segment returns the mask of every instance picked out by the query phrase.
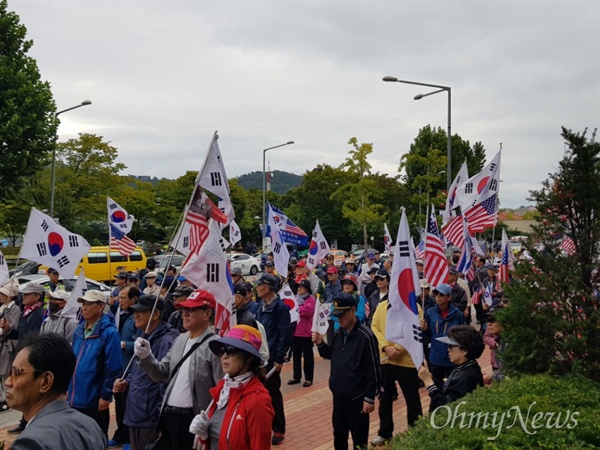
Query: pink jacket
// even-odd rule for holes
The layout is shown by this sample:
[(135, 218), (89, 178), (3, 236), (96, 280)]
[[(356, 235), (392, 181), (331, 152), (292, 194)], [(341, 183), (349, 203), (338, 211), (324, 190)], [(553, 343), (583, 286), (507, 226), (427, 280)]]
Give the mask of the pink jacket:
[(300, 319), (293, 333), (293, 336), (298, 337), (311, 337), (312, 333), (311, 331), (316, 301), (313, 296), (309, 296), (304, 300), (304, 304), (299, 306), (299, 311)]

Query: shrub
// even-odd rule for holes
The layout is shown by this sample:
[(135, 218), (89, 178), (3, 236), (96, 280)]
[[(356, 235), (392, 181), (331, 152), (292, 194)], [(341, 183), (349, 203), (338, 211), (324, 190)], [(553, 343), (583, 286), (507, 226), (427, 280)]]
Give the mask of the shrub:
[[(554, 377), (547, 375), (534, 375), (507, 379), (490, 387), (478, 389), (463, 398), (437, 410), (434, 414), (432, 423), (432, 416), (422, 418), (408, 431), (396, 437), (389, 445), (394, 449), (422, 449), (433, 450), (464, 449), (468, 450), (485, 449), (575, 449), (596, 448), (600, 446), (600, 425), (598, 421), (597, 410), (600, 399), (600, 384), (579, 376)], [(544, 426), (534, 430), (540, 423), (546, 424), (548, 416), (534, 420), (536, 413), (555, 413), (550, 422), (560, 426), (548, 428)], [(454, 426), (444, 426), (449, 418), (448, 410), (455, 419)], [(497, 425), (503, 415), (504, 421), (501, 428)], [(522, 420), (517, 416), (516, 407), (521, 411)], [(463, 425), (461, 429), (461, 413), (464, 413)], [(470, 419), (473, 426), (467, 427)], [(475, 425), (479, 416), (479, 426)]]

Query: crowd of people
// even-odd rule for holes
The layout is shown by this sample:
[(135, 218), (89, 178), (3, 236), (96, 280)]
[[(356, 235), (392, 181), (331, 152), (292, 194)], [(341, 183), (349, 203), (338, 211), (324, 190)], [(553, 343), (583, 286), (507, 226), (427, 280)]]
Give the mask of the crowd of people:
[[(20, 289), (15, 279), (0, 287), (0, 412), (12, 408), (23, 413), (20, 424), (8, 432), (18, 434), (12, 448), (70, 448), (101, 449), (120, 446), (127, 449), (264, 449), (284, 442), (287, 428), (281, 374), (284, 363), (293, 360), (293, 373), (287, 384), (310, 389), (314, 380), (314, 345), (320, 356), (331, 361), (329, 384), (333, 397), (333, 433), (335, 449), (347, 449), (350, 434), (355, 448), (367, 448), (370, 418), (378, 398), (379, 431), (371, 445), (383, 445), (391, 439), (395, 428), (391, 410), (401, 391), (406, 404), (408, 426), (412, 426), (423, 413), (418, 389), (425, 385), (431, 398), (430, 410), (461, 397), (484, 383), (477, 360), (486, 344), (496, 352), (502, 350), (501, 327), (495, 320), (494, 311), (506, 303), (494, 266), (479, 257), (474, 279), (468, 282), (452, 266), (447, 282), (433, 287), (423, 277), (423, 261), (416, 262), (422, 280), (419, 307), (427, 366), (417, 367), (404, 347), (385, 339), (392, 256), (382, 262), (378, 254), (368, 253), (362, 262), (349, 258), (337, 266), (331, 253), (312, 271), (303, 258), (290, 258), (287, 274), (278, 274), (270, 256), (265, 264), (265, 272), (254, 283), (245, 280), (240, 270), (232, 270), (237, 323), (223, 338), (214, 327), (216, 297), (173, 272), (160, 274), (151, 258), (147, 268), (136, 274), (118, 273), (109, 299), (100, 291), (88, 290), (78, 300), (82, 307), (78, 318), (61, 315), (70, 295), (56, 283), (47, 290), (33, 282)], [(328, 331), (323, 334), (313, 331), (313, 317), (318, 303), (330, 311)], [(289, 309), (277, 293), (287, 283), (298, 303), (298, 319), (292, 323)], [(472, 294), (482, 286), (489, 286), (493, 294), (492, 306), (472, 302)], [(64, 416), (72, 425), (59, 432), (49, 430), (55, 417)], [(114, 402), (117, 430), (109, 437), (109, 407)], [(493, 354), (494, 379), (502, 379), (501, 363)], [(472, 307), (481, 330), (470, 326)], [(32, 445), (44, 433), (44, 442)]]

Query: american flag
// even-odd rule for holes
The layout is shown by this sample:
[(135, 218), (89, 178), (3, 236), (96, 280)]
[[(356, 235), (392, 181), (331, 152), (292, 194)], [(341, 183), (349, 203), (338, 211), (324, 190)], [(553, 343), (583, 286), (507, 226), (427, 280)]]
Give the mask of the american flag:
[(437, 286), (445, 282), (448, 274), (448, 264), (444, 248), (440, 239), (439, 233), (434, 211), (432, 210), (428, 218), (427, 230), (426, 231), (424, 270), (424, 277), (429, 281), (432, 286)]
[(135, 250), (136, 246), (135, 242), (129, 238), (126, 234), (117, 227), (111, 223), (109, 224), (110, 228), (110, 248), (118, 249), (119, 253), (124, 256), (129, 256)]
[(447, 241), (460, 248), (464, 247), (463, 217), (460, 215), (451, 218), (451, 220), (442, 226), (442, 230), (443, 234)]
[(502, 257), (501, 264), (499, 268), (499, 280), (505, 283), (509, 283), (510, 280), (509, 273), (510, 270), (514, 270), (514, 266), (513, 257), (510, 247), (508, 238), (505, 230), (503, 228), (502, 233)]
[(185, 221), (190, 224), (190, 251), (197, 254), (202, 245), (206, 240), (209, 234), (208, 222), (205, 216), (201, 214), (190, 211), (189, 210), (186, 216)]
[(419, 243), (415, 248), (415, 259), (420, 259), (424, 260), (425, 256), (425, 244), (423, 239), (421, 239)]
[(562, 241), (560, 245), (560, 250), (564, 253), (570, 256), (574, 255), (576, 251), (576, 247), (574, 242), (569, 236), (565, 236)]
[(497, 196), (495, 194), (482, 202), (473, 206), (465, 211), (464, 215), (468, 222), (469, 230), (474, 233), (483, 231), (485, 228), (489, 228), (495, 226), (497, 213)]

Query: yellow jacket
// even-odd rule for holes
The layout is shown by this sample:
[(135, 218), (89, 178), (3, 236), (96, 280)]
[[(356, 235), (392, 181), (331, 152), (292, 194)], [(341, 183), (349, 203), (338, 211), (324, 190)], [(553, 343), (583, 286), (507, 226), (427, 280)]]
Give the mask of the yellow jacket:
[[(391, 364), (403, 367), (416, 368), (409, 353), (400, 345), (387, 340), (385, 338), (388, 305), (389, 301), (385, 300), (378, 305), (372, 319), (371, 328), (377, 339), (380, 352), (380, 356), (381, 364)], [(383, 350), (384, 346), (391, 345), (400, 350), (401, 354), (399, 358), (392, 359), (391, 360)], [(421, 321), (423, 318), (423, 313), (420, 305), (418, 305), (419, 317)]]

